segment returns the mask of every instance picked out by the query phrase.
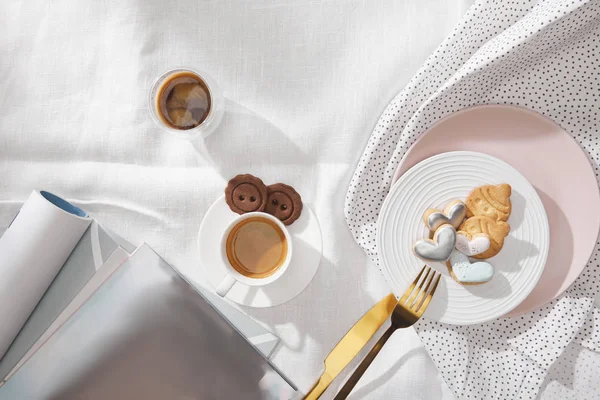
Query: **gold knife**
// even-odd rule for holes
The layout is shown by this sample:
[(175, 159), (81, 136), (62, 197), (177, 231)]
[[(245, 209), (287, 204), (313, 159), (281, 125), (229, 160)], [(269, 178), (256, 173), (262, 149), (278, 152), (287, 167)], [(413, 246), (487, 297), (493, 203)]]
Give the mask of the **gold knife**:
[(372, 337), (390, 316), (397, 303), (396, 297), (391, 293), (382, 299), (367, 312), (346, 334), (329, 354), (325, 360), (325, 370), (311, 390), (304, 398), (304, 400), (317, 400), (337, 376), (352, 360), (369, 341)]

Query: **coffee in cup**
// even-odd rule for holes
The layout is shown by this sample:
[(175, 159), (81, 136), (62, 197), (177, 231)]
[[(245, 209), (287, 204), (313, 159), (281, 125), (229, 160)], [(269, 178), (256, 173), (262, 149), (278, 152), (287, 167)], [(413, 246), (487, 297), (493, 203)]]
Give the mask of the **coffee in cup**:
[(181, 71), (168, 76), (158, 89), (155, 106), (158, 111), (158, 115), (162, 122), (174, 129), (185, 130), (194, 128), (201, 124), (209, 114), (211, 106), (211, 95), (207, 85), (202, 78), (193, 72), (189, 71)]
[(224, 297), (237, 281), (250, 286), (263, 286), (276, 280), (282, 275), (290, 263), (292, 251), (292, 244), (290, 235), (283, 223), (273, 216), (262, 212), (251, 212), (236, 217), (224, 232), (221, 242), (221, 255), (227, 270), (227, 275), (217, 287), (217, 293)]
[(199, 134), (204, 137), (211, 133), (218, 125), (223, 115), (223, 99), (219, 89), (209, 76), (198, 71), (186, 68), (179, 68), (165, 72), (159, 77), (153, 86), (150, 95), (150, 106), (153, 118), (164, 129), (181, 137), (192, 138)]
[(285, 234), (277, 224), (270, 220), (260, 216), (257, 216), (243, 220), (232, 228), (227, 238), (226, 249), (227, 258), (232, 267), (239, 273), (250, 278), (264, 278), (274, 274), (284, 263), (287, 255), (288, 245)]

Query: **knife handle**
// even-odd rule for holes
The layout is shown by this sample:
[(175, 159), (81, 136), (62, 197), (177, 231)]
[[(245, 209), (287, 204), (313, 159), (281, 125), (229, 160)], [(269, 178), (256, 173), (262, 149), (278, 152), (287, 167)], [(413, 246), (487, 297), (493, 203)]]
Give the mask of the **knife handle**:
[(320, 397), (328, 387), (332, 380), (325, 371), (319, 379), (304, 398), (304, 400), (315, 400), (320, 398)]
[(397, 329), (397, 327), (392, 325), (386, 331), (370, 351), (338, 393), (334, 398), (334, 400), (346, 399), (350, 394), (355, 386), (369, 367), (387, 341)]

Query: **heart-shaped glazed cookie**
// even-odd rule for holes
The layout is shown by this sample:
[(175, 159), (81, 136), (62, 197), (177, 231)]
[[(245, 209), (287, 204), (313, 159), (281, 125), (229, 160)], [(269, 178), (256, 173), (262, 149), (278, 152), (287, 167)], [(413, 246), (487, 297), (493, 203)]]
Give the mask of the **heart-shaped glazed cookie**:
[(468, 256), (473, 256), (481, 254), (488, 250), (491, 244), (490, 238), (488, 234), (484, 233), (477, 233), (472, 235), (469, 233), (462, 231), (458, 231), (456, 241), (456, 249), (462, 253)]
[(425, 211), (423, 218), (424, 223), (431, 231), (435, 232), (440, 227), (445, 224), (451, 224), (456, 230), (462, 224), (467, 212), (466, 206), (461, 200), (455, 200), (448, 204), (443, 211), (431, 208)]
[(481, 261), (471, 263), (468, 257), (458, 251), (454, 251), (447, 262), (447, 266), (452, 277), (459, 283), (465, 285), (472, 285), (481, 284), (489, 281), (494, 276), (494, 269), (492, 265), (487, 262)]
[(430, 239), (425, 239), (414, 242), (413, 249), (414, 254), (425, 261), (442, 262), (449, 259), (456, 244), (456, 230), (451, 224), (444, 224), (436, 230), (432, 240)]

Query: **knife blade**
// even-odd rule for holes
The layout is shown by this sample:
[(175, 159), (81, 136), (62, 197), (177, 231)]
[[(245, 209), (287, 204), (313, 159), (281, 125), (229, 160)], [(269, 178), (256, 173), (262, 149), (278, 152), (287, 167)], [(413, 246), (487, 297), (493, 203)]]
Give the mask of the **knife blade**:
[(368, 342), (390, 316), (398, 301), (392, 292), (371, 308), (346, 334), (338, 343), (325, 359), (325, 370), (308, 394), (303, 398), (306, 400), (317, 400), (336, 377), (352, 360)]

